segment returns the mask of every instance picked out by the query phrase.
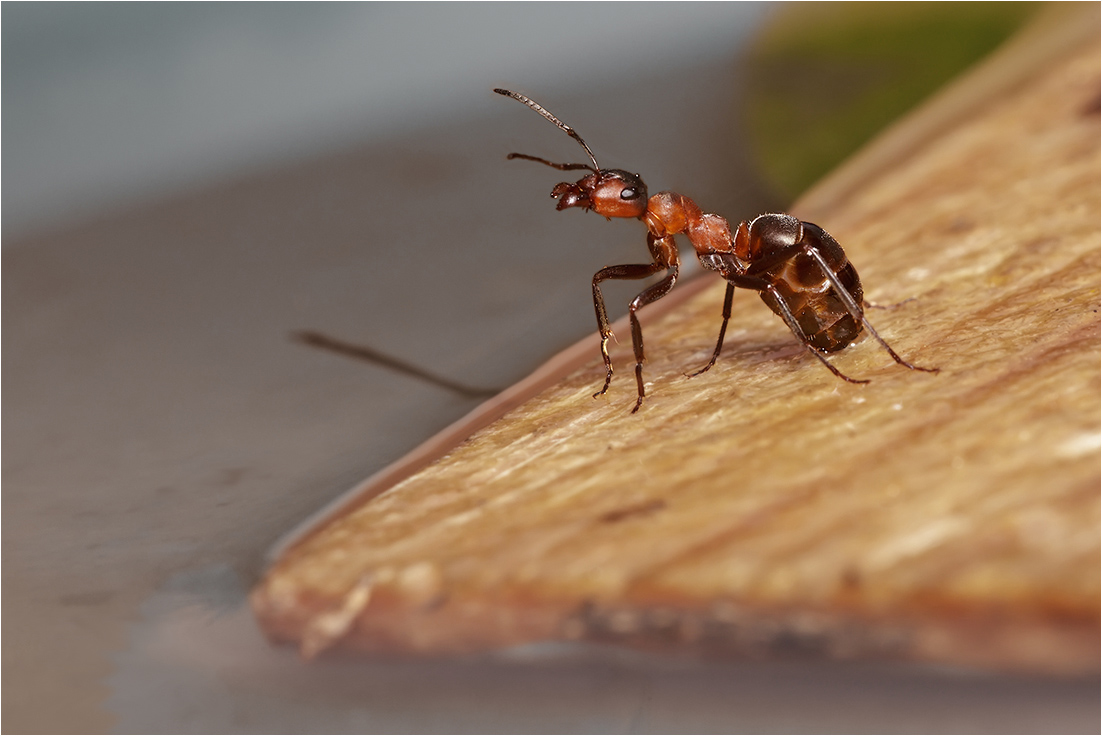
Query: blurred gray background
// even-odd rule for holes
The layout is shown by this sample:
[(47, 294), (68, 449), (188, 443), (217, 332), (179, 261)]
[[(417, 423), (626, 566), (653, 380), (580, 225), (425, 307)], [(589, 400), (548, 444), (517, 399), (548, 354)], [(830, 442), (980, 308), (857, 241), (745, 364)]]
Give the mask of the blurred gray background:
[[(700, 663), (585, 647), (536, 646), (480, 658), (427, 662), (334, 659), (304, 665), (293, 652), (270, 648), (256, 629), (244, 600), (270, 544), (301, 519), (477, 405), (475, 400), (389, 369), (301, 345), (289, 333), (307, 328), (371, 347), (470, 386), (504, 388), (594, 328), (588, 279), (601, 266), (646, 259), (639, 225), (555, 210), (548, 194), (561, 174), (536, 164), (504, 160), (511, 150), (572, 162), (584, 158), (576, 143), (523, 106), (491, 93), (499, 85), (528, 93), (581, 132), (604, 166), (638, 170), (653, 190), (673, 189), (734, 220), (787, 204), (761, 184), (742, 131), (740, 53), (771, 10), (757, 4), (3, 4), (3, 150), (3, 593), (3, 727), (4, 731), (243, 732), (329, 731), (1071, 731), (1097, 722), (1097, 683), (1064, 683), (908, 666)], [(611, 284), (606, 297), (618, 316), (639, 286)]]
[[(547, 4), (519, 7), (490, 4), (249, 4), (13, 3), (3, 10), (4, 178), (3, 235), (18, 236), (223, 179), (256, 172), (404, 134), (485, 117), (502, 102), (486, 95), (491, 84), (513, 84), (543, 98), (599, 93), (731, 55), (766, 11), (761, 5), (560, 6)], [(637, 99), (637, 114), (689, 102), (688, 98)], [(554, 129), (545, 129), (530, 142), (554, 138)]]

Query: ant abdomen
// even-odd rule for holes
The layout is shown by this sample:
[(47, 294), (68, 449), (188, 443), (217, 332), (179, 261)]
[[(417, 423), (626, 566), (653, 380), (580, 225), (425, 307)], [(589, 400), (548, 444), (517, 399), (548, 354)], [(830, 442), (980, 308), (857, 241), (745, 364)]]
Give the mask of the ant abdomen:
[[(829, 265), (832, 272), (857, 305), (863, 305), (863, 289), (859, 276), (840, 245), (825, 231), (815, 224), (801, 221), (790, 215), (769, 214), (756, 218), (748, 227), (750, 264), (747, 275), (765, 278), (771, 282), (800, 327), (809, 345), (826, 352), (834, 352), (843, 349), (857, 339), (862, 331), (862, 325), (836, 291), (832, 282), (820, 263), (798, 248), (811, 248), (818, 252)], [(773, 290), (760, 291), (761, 300), (775, 313), (784, 316)]]
[[(809, 288), (805, 279), (813, 267), (818, 271), (818, 266), (809, 257), (797, 256), (776, 273), (773, 284), (792, 313), (808, 343), (815, 348), (827, 352), (839, 351), (854, 342), (862, 333), (862, 325), (850, 312), (846, 305), (828, 284), (825, 290), (816, 290), (819, 284)], [(857, 304), (862, 304), (863, 290), (856, 270), (849, 263), (837, 273), (838, 279)], [(764, 303), (776, 314), (784, 316), (780, 306), (770, 291), (761, 291), (760, 296)]]

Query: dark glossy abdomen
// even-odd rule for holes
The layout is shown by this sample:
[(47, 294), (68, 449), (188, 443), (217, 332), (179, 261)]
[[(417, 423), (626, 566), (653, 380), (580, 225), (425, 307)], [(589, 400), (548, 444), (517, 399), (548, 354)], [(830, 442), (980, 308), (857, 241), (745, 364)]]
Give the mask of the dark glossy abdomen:
[[(811, 345), (826, 352), (839, 351), (851, 343), (861, 334), (862, 324), (851, 315), (824, 275), (820, 266), (808, 256), (800, 255), (776, 269), (771, 269), (777, 290), (795, 317), (798, 324)], [(851, 263), (846, 262), (836, 273), (840, 281), (859, 306), (863, 305), (863, 291), (858, 274)], [(779, 316), (781, 311), (770, 292), (761, 292), (761, 299)]]

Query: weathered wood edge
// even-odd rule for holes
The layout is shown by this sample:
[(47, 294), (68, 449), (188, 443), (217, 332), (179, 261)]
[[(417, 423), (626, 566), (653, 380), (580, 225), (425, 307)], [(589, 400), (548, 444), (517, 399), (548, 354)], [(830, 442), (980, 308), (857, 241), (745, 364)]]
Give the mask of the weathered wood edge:
[[(1097, 38), (1099, 7), (1094, 4), (1067, 3), (1052, 6), (1000, 48), (898, 122), (889, 127), (799, 199), (791, 209), (803, 219), (817, 220), (855, 189), (914, 154), (942, 131), (982, 111), (991, 100), (1024, 84), (1050, 65)], [(330, 502), (278, 539), (264, 556), (269, 566), (351, 509), (379, 495), (432, 464), (474, 434), (575, 371), (591, 359), (598, 347), (598, 337), (595, 332), (555, 355), (527, 377), (482, 404), (401, 457)], [(710, 279), (697, 276), (681, 286), (664, 299), (643, 309), (650, 321), (676, 309), (712, 284)], [(626, 316), (612, 325), (615, 332), (623, 333), (629, 328)]]

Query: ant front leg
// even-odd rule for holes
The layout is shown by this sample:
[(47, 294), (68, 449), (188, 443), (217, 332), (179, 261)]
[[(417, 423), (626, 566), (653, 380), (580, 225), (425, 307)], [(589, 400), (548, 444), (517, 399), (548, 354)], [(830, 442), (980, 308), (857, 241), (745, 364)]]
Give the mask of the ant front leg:
[(637, 316), (637, 310), (663, 297), (672, 289), (676, 282), (679, 272), (678, 265), (672, 265), (668, 270), (666, 276), (660, 281), (641, 292), (631, 303), (629, 307), (629, 313), (632, 330), (633, 348), (636, 361), (635, 373), (637, 382), (638, 395), (637, 402), (631, 413), (636, 413), (641, 406), (645, 395), (642, 373), (642, 365), (645, 360), (643, 339), (640, 323)]
[(592, 285), (594, 305), (598, 323), (601, 340), (601, 352), (606, 370), (606, 376), (603, 388), (592, 396), (596, 398), (606, 393), (609, 387), (613, 374), (613, 369), (608, 349), (608, 342), (612, 333), (604, 301), (599, 286), (600, 282), (610, 279), (637, 280), (648, 277), (663, 269), (656, 263), (611, 266), (603, 268), (593, 276)]
[(816, 261), (831, 284), (835, 292), (843, 303), (851, 316), (860, 321), (877, 342), (886, 350), (896, 363), (912, 370), (933, 373), (937, 373), (941, 370), (937, 367), (929, 368), (915, 365), (901, 358), (879, 334), (868, 320), (863, 311), (852, 296), (845, 288), (818, 249), (810, 245), (804, 245), (801, 250)]

